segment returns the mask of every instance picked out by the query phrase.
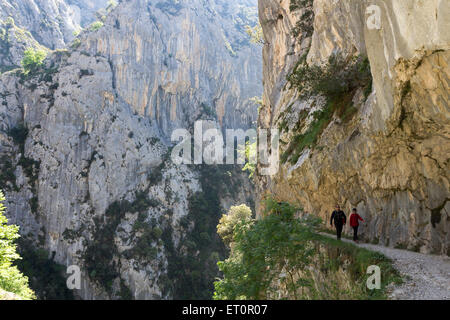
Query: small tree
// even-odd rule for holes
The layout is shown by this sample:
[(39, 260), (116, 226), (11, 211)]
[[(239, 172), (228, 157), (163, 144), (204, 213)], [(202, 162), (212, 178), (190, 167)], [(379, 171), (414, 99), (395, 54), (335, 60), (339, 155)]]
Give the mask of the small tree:
[(245, 26), (246, 33), (250, 36), (250, 42), (256, 44), (262, 44), (266, 43), (264, 41), (263, 31), (261, 26), (259, 23), (253, 27), (249, 26), (250, 25)]
[(233, 240), (234, 229), (238, 223), (251, 221), (252, 212), (250, 208), (244, 204), (238, 206), (232, 206), (229, 210), (227, 214), (222, 215), (217, 226), (217, 232), (227, 246), (229, 246)]
[(223, 272), (224, 278), (215, 282), (215, 292), (213, 298), (217, 300), (226, 299), (266, 299), (274, 294), (273, 284), (283, 270), (288, 276), (282, 281), (288, 289), (291, 295), (297, 299), (297, 293), (299, 289), (310, 285), (309, 279), (296, 277), (294, 273), (298, 270), (303, 270), (305, 266), (309, 264), (314, 251), (308, 241), (313, 238), (315, 228), (320, 221), (310, 217), (296, 218), (296, 214), (300, 209), (288, 203), (278, 202), (270, 198), (265, 201), (265, 216), (260, 220), (246, 219), (238, 219), (238, 214), (233, 215), (236, 221), (228, 224), (232, 226), (233, 234), (229, 236), (229, 227), (225, 233), (232, 242), (230, 255), (227, 260), (218, 262), (219, 269)]
[(15, 240), (20, 237), (18, 233), (19, 227), (14, 225), (7, 225), (8, 220), (4, 215), (6, 207), (2, 204), (5, 199), (2, 191), (0, 189), (0, 288), (9, 292), (11, 292), (19, 296), (24, 299), (30, 299), (34, 298), (34, 293), (28, 286), (28, 278), (23, 275), (17, 268), (18, 267), (12, 265), (13, 261), (20, 259), (20, 257), (16, 250)]
[(102, 26), (103, 28), (104, 23), (101, 21), (97, 21), (93, 22), (90, 26), (90, 30), (92, 31), (96, 31), (100, 29)]
[(322, 133), (327, 127), (335, 114), (340, 117), (342, 121), (348, 121), (355, 114), (357, 110), (353, 105), (353, 97), (359, 88), (363, 89), (366, 99), (372, 90), (372, 78), (369, 61), (366, 56), (360, 56), (344, 57), (341, 53), (337, 53), (330, 56), (327, 63), (320, 65), (308, 65), (306, 59), (306, 55), (302, 56), (297, 64), (287, 78), (292, 88), (298, 89), (299, 97), (304, 100), (314, 96), (321, 96), (326, 98), (327, 103), (322, 109), (315, 112), (306, 132), (298, 133), (291, 139), (291, 143), (281, 156), (281, 162), (284, 163), (289, 159), (292, 164), (296, 164), (304, 148), (313, 148), (317, 143)]
[(32, 73), (34, 72), (42, 65), (45, 58), (47, 54), (45, 50), (39, 49), (29, 48), (24, 51), (24, 57), (22, 60), (22, 65), (24, 69), (25, 74)]

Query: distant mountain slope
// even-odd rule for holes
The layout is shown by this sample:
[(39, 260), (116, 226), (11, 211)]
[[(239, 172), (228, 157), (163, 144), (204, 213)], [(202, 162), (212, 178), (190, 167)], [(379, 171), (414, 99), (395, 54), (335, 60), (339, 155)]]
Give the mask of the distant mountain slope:
[(217, 274), (216, 262), (224, 253), (224, 248), (216, 234), (216, 225), (221, 214), (232, 204), (253, 203), (253, 191), (245, 174), (237, 167), (220, 166), (216, 167), (176, 166), (170, 160), (172, 130), (178, 128), (192, 129), (194, 120), (203, 119), (206, 127), (248, 129), (256, 119), (258, 109), (248, 98), (261, 95), (261, 47), (250, 42), (243, 26), (256, 24), (256, 1), (154, 1), (134, 0), (121, 2), (106, 18), (104, 24), (84, 30), (68, 49), (51, 52), (41, 67), (26, 75), (20, 71), (5, 73), (0, 77), (0, 170), (0, 187), (6, 190), (10, 221), (19, 225), (24, 238), (32, 247), (45, 249), (52, 260), (64, 266), (78, 265), (82, 271), (81, 289), (74, 294), (84, 299), (113, 299), (210, 298), (212, 293), (212, 282)]

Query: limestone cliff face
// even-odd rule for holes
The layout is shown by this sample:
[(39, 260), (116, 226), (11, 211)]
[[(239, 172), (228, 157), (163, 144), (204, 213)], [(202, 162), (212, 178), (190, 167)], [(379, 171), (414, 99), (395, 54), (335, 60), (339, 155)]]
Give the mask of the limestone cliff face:
[(68, 42), (74, 37), (72, 33), (80, 27), (78, 22), (74, 18), (74, 9), (69, 6), (64, 0), (42, 0), (18, 1), (2, 0), (0, 3), (0, 19), (4, 20), (10, 17), (14, 20), (15, 24), (30, 32), (35, 38), (39, 42), (43, 45), (51, 49), (63, 48), (66, 42)]
[(30, 32), (16, 25), (14, 20), (11, 18), (7, 18), (4, 20), (0, 20), (0, 33), (0, 72), (8, 71), (16, 68), (21, 65), (21, 62), (23, 58), (24, 52), (27, 48), (46, 50), (46, 48), (42, 46), (35, 40)]
[[(356, 111), (349, 121), (343, 122), (336, 115), (321, 134), (315, 147), (305, 148), (295, 164), (284, 163), (276, 176), (259, 178), (259, 193), (262, 197), (266, 191), (275, 193), (279, 199), (300, 202), (307, 212), (317, 214), (327, 221), (335, 203), (340, 203), (348, 213), (355, 206), (366, 220), (363, 230), (364, 236), (370, 241), (379, 241), (384, 244), (440, 254), (449, 254), (450, 244), (449, 162), (450, 140), (449, 104), (450, 46), (449, 24), (450, 4), (446, 1), (332, 1), (322, 0), (308, 1), (296, 6), (290, 6), (303, 1), (273, 1), (259, 0), (259, 13), (266, 43), (264, 47), (264, 105), (258, 121), (261, 127), (278, 126), (283, 122), (288, 128), (281, 138), (287, 143), (292, 140), (296, 129), (305, 130), (313, 113), (323, 105), (323, 99), (316, 97), (306, 100), (299, 98), (299, 93), (288, 85), (286, 78), (299, 58), (307, 53), (306, 62), (310, 65), (322, 65), (332, 53), (340, 52), (345, 57), (359, 55), (368, 56), (373, 80), (373, 90), (366, 100), (360, 89), (353, 95), (352, 102)], [(303, 30), (295, 30), (308, 8), (313, 11), (312, 32), (308, 32), (308, 24), (303, 24)]]
[(74, 0), (70, 1), (60, 0), (38, 0), (22, 1), (0, 0), (0, 58), (1, 72), (20, 66), (24, 50), (28, 48), (45, 48), (53, 50), (65, 48), (74, 38), (74, 33), (79, 31), (84, 27), (95, 20), (95, 12), (98, 10), (107, 6), (107, 0), (98, 0), (94, 1), (86, 0)]
[(93, 54), (99, 54), (108, 58), (114, 74), (114, 82), (118, 95), (130, 105), (135, 113), (155, 120), (164, 135), (169, 136), (174, 128), (184, 128), (200, 117), (202, 112), (207, 113), (215, 119), (225, 128), (248, 128), (256, 118), (257, 109), (250, 100), (260, 89), (261, 83), (260, 60), (260, 47), (251, 44), (243, 26), (255, 23), (256, 11), (245, 12), (252, 5), (252, 1), (240, 2), (210, 1), (206, 4), (202, 1), (130, 1), (123, 4), (109, 16), (105, 27), (94, 34), (89, 34), (82, 38), (83, 45), (79, 48)]
[[(247, 99), (260, 94), (258, 47), (249, 43), (243, 27), (254, 20), (256, 5), (253, 1), (199, 1), (150, 1), (136, 0), (121, 2), (107, 18), (104, 26), (97, 31), (86, 31), (80, 36), (81, 43), (76, 50), (53, 52), (38, 72), (26, 76), (19, 71), (11, 71), (1, 76), (0, 133), (1, 183), (6, 192), (10, 222), (20, 225), (22, 236), (52, 253), (55, 261), (66, 266), (79, 265), (82, 272), (82, 288), (75, 294), (83, 299), (118, 298), (156, 299), (173, 297), (176, 284), (177, 258), (187, 255), (193, 262), (215, 267), (217, 253), (209, 251), (217, 235), (197, 231), (208, 223), (212, 225), (214, 217), (205, 216), (200, 226), (197, 211), (191, 212), (211, 196), (198, 197), (198, 192), (215, 192), (222, 205), (214, 214), (219, 215), (228, 205), (251, 201), (252, 195), (247, 181), (241, 177), (233, 178), (225, 185), (229, 190), (217, 190), (218, 180), (211, 184), (207, 176), (192, 166), (176, 166), (170, 160), (170, 135), (173, 128), (189, 128), (196, 119), (216, 121), (223, 127), (246, 128), (256, 119), (255, 108)], [(194, 230), (205, 242), (198, 248), (188, 236)], [(231, 173), (224, 172), (215, 177), (228, 177)]]

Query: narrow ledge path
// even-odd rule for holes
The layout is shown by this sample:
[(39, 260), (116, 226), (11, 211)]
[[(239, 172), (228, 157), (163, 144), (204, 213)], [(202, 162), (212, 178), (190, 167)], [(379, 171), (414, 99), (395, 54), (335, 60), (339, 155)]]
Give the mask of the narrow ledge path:
[[(395, 268), (400, 272), (404, 279), (404, 284), (393, 286), (389, 286), (387, 290), (389, 299), (396, 300), (450, 300), (450, 257), (424, 254), (411, 251), (364, 243), (356, 243), (351, 240), (342, 238), (342, 241), (355, 244), (357, 246), (381, 253), (392, 260)], [(331, 234), (321, 233), (322, 235), (335, 238)]]

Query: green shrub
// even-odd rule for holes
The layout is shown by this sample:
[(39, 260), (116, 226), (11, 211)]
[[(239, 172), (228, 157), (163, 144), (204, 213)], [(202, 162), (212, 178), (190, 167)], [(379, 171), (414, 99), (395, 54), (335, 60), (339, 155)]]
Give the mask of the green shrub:
[(163, 231), (162, 232), (161, 228), (157, 227), (154, 227), (152, 231), (153, 235), (154, 238), (157, 239), (161, 238)]
[(104, 23), (101, 21), (96, 21), (92, 23), (89, 27), (90, 30), (92, 31), (96, 31), (100, 29), (102, 26), (103, 28)]
[(79, 38), (75, 38), (70, 46), (73, 49), (77, 49), (81, 44), (81, 40)]
[(200, 109), (201, 111), (200, 118), (202, 115), (206, 115), (207, 117), (216, 119), (217, 117), (216, 110), (205, 103), (201, 103), (200, 105)]
[(259, 23), (253, 27), (249, 26), (251, 25), (246, 25), (245, 28), (246, 33), (248, 34), (250, 38), (250, 42), (254, 44), (264, 44), (264, 37), (262, 28), (260, 24)]
[(244, 204), (239, 206), (232, 206), (229, 210), (227, 214), (222, 215), (217, 226), (217, 231), (218, 235), (222, 238), (223, 242), (228, 246), (233, 242), (233, 238), (234, 230), (237, 225), (242, 222), (250, 221), (252, 217), (252, 213), (250, 208)]
[(302, 152), (306, 148), (311, 148), (315, 146), (317, 142), (320, 135), (323, 131), (328, 125), (331, 120), (332, 116), (332, 108), (327, 105), (324, 109), (317, 111), (313, 114), (313, 120), (309, 126), (306, 132), (302, 134), (298, 134), (293, 137), (288, 147), (285, 152), (281, 156), (281, 162), (285, 163), (290, 156), (290, 161), (293, 165), (297, 162)]
[(122, 300), (131, 300), (133, 299), (133, 295), (131, 291), (128, 286), (127, 287), (123, 279), (120, 279), (120, 290), (119, 294)]
[(109, 0), (107, 3), (106, 11), (109, 13), (110, 12), (117, 6), (117, 2), (114, 0)]
[(355, 93), (358, 88), (363, 88), (366, 99), (372, 88), (372, 79), (369, 61), (367, 57), (358, 56), (345, 59), (339, 54), (330, 55), (328, 62), (324, 66), (315, 65), (309, 66), (306, 62), (306, 54), (301, 58), (287, 79), (292, 88), (297, 89), (301, 99), (307, 99), (313, 96), (322, 96), (326, 98), (326, 103), (322, 110), (315, 112), (313, 119), (305, 133), (295, 135), (286, 151), (281, 155), (281, 160), (284, 164), (289, 158), (292, 164), (296, 163), (301, 153), (306, 147), (311, 148), (315, 146), (321, 134), (331, 121), (334, 114), (337, 114), (343, 121), (347, 121), (356, 113), (357, 109), (353, 107), (352, 99)]
[(5, 155), (3, 155), (0, 159), (0, 184), (3, 185), (6, 190), (10, 189), (8, 183), (10, 183), (15, 191), (19, 190), (16, 183), (15, 168), (13, 164), (9, 158)]
[(15, 143), (19, 145), (24, 145), (25, 143), (25, 141), (28, 135), (28, 129), (27, 127), (23, 125), (19, 125), (19, 126), (12, 128), (8, 131), (8, 135), (12, 137)]
[(241, 171), (248, 171), (249, 173), (249, 178), (252, 178), (257, 168), (256, 163), (252, 163), (255, 161), (250, 161), (253, 156), (254, 158), (257, 154), (257, 142), (250, 143), (250, 141), (247, 141), (245, 147), (244, 151), (238, 150), (238, 152), (244, 152), (245, 157), (245, 161), (246, 161), (244, 166)]
[(24, 57), (22, 60), (22, 65), (25, 74), (34, 73), (37, 69), (41, 67), (45, 58), (47, 54), (48, 53), (44, 50), (40, 49), (29, 48), (24, 51)]
[(16, 250), (15, 240), (19, 238), (19, 234), (18, 233), (19, 227), (14, 225), (7, 225), (8, 220), (4, 215), (5, 209), (6, 209), (2, 202), (6, 200), (1, 189), (0, 192), (0, 288), (6, 291), (14, 293), (24, 299), (31, 299), (35, 298), (34, 292), (28, 287), (28, 278), (21, 273), (17, 267), (12, 265), (13, 261), (21, 259)]
[(302, 33), (304, 33), (306, 37), (312, 36), (314, 30), (313, 26), (314, 18), (313, 4), (313, 0), (291, 0), (290, 5), (290, 10), (291, 12), (305, 8), (305, 10), (293, 29), (293, 33), (294, 37), (298, 37)]
[(367, 57), (352, 57), (348, 59), (344, 59), (340, 54), (334, 54), (329, 57), (328, 63), (322, 66), (318, 65), (309, 66), (305, 61), (307, 56), (302, 57), (291, 73), (287, 78), (292, 87), (297, 89), (300, 93), (302, 98), (308, 98), (315, 95), (321, 95), (329, 99), (336, 99), (346, 93), (351, 92), (360, 87), (366, 88), (372, 80), (370, 69), (370, 65)]
[(309, 6), (313, 4), (313, 0), (291, 0), (289, 8), (291, 12), (298, 10), (307, 6)]
[[(259, 220), (247, 219), (245, 218), (235, 225), (233, 235), (233, 242), (230, 257), (226, 260), (218, 263), (219, 269), (224, 273), (224, 279), (215, 282), (215, 288), (214, 299), (264, 299), (271, 285), (282, 269), (289, 273), (293, 272), (297, 269), (303, 269), (310, 261), (313, 252), (308, 246), (307, 241), (313, 237), (312, 227), (319, 222), (307, 219), (303, 220), (295, 218), (298, 208), (287, 203), (279, 203), (269, 198), (265, 203), (265, 217)], [(293, 286), (293, 291), (304, 284), (298, 282), (288, 284)]]

